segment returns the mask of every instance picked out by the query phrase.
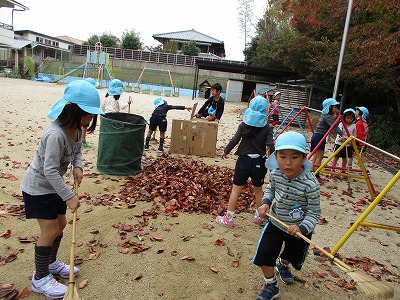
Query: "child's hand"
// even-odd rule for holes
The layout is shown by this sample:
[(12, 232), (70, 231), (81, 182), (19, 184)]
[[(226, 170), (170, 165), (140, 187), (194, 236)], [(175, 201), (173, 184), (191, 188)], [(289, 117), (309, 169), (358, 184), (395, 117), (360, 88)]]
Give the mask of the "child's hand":
[(191, 111), (192, 109), (192, 107), (185, 107), (186, 110)]
[(81, 168), (80, 167), (76, 167), (73, 169), (73, 173), (74, 181), (78, 183), (78, 185), (80, 184), (83, 178), (83, 172)]
[(223, 159), (227, 159), (228, 157), (228, 155), (223, 152), (221, 155), (222, 160)]
[(296, 225), (290, 225), (287, 230), (287, 231), (290, 235), (297, 236), (297, 232), (301, 233), (300, 228)]
[(270, 207), (268, 204), (264, 204), (262, 205), (258, 208), (259, 217), (260, 216), (261, 218), (265, 218), (267, 212), (268, 213), (269, 213)]
[(67, 206), (70, 208), (72, 213), (74, 213), (80, 206), (81, 205), (77, 196), (75, 194), (75, 196), (71, 198), (66, 201)]

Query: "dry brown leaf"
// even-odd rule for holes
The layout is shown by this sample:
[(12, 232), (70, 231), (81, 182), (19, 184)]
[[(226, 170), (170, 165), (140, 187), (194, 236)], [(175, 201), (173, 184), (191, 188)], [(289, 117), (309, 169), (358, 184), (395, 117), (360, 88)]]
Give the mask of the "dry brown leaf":
[(232, 262), (232, 267), (236, 268), (239, 267), (239, 261), (237, 260), (233, 261)]
[(218, 273), (218, 270), (214, 268), (210, 267), (210, 270), (214, 273)]
[(102, 253), (98, 252), (94, 252), (89, 255), (89, 260), (93, 260), (97, 259), (100, 255)]
[(88, 279), (86, 279), (82, 280), (78, 285), (78, 288), (81, 289), (83, 289), (87, 287), (88, 285)]
[(30, 289), (29, 291), (28, 287), (25, 287), (20, 293), (18, 296), (18, 299), (26, 297), (30, 294)]
[(193, 261), (196, 259), (194, 257), (190, 256), (185, 256), (180, 259), (184, 260)]

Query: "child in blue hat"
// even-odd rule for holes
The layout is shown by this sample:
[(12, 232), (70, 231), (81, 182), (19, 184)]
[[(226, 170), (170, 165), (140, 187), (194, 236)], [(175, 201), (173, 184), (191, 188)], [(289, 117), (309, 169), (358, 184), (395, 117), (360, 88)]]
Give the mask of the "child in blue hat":
[[(82, 147), (85, 148), (92, 148), (92, 145), (86, 141), (87, 130), (87, 126), (86, 126), (82, 128)], [(85, 80), (90, 83), (96, 88), (100, 87), (99, 86), (99, 82), (96, 80), (92, 78), (89, 77), (85, 79)]]
[(216, 222), (227, 227), (234, 227), (234, 220), (233, 218), (240, 194), (248, 179), (251, 178), (254, 189), (256, 204), (256, 213), (254, 217), (254, 222), (259, 225), (263, 220), (258, 214), (257, 208), (261, 205), (262, 195), (262, 187), (267, 170), (264, 158), (267, 152), (267, 146), (270, 152), (274, 152), (274, 145), (272, 128), (267, 124), (268, 100), (261, 96), (255, 96), (251, 101), (243, 116), (243, 122), (239, 125), (235, 134), (225, 148), (221, 158), (227, 158), (231, 150), (239, 143), (236, 153), (238, 156), (234, 172), (233, 185), (229, 200), (227, 211), (225, 215), (216, 217)]
[[(341, 104), (333, 98), (328, 98), (323, 101), (322, 106), (323, 106), (322, 113), (316, 126), (315, 131), (311, 139), (311, 146), (310, 150), (312, 153), (327, 132), (331, 128), (335, 121), (335, 117), (338, 113), (338, 106)], [(311, 171), (315, 171), (321, 164), (325, 150), (326, 140), (324, 140), (314, 154), (313, 153), (312, 160), (313, 166)], [(333, 130), (342, 137), (347, 138), (346, 132), (342, 130), (336, 125)], [(323, 184), (322, 180), (319, 173), (316, 176), (319, 183)]]
[(117, 113), (124, 109), (129, 105), (131, 104), (131, 100), (129, 98), (128, 102), (122, 101), (120, 98), (123, 92), (123, 86), (122, 82), (118, 79), (113, 79), (110, 83), (108, 90), (105, 96), (105, 100), (103, 102), (101, 106), (102, 110), (106, 113)]
[[(343, 122), (344, 121), (349, 132), (351, 136), (355, 136), (356, 132), (355, 121), (355, 112), (353, 108), (349, 108), (344, 111), (342, 117), (343, 117), (343, 121), (339, 123), (339, 128), (344, 132), (344, 127)], [(353, 149), (350, 143), (349, 143), (332, 159), (332, 167), (336, 167), (339, 158), (343, 159), (342, 160), (342, 168), (347, 168), (347, 162), (349, 162), (349, 166), (353, 165), (352, 164)], [(334, 151), (335, 151), (342, 145), (345, 139), (338, 134), (337, 135), (335, 140)]]
[(154, 101), (155, 108), (150, 118), (150, 123), (148, 132), (145, 141), (144, 150), (149, 150), (149, 145), (151, 137), (153, 133), (158, 127), (160, 131), (160, 138), (158, 151), (163, 152), (164, 150), (165, 133), (167, 129), (167, 121), (166, 117), (169, 110), (175, 109), (180, 110), (187, 110), (189, 111), (193, 109), (191, 107), (168, 105), (167, 101), (160, 97), (157, 97)]
[(271, 169), (270, 179), (264, 194), (261, 205), (258, 210), (262, 218), (268, 213), (286, 223), (289, 227), (287, 229), (272, 219), (266, 224), (262, 232), (256, 252), (252, 262), (261, 268), (264, 278), (264, 287), (256, 299), (263, 300), (277, 299), (280, 293), (276, 277), (275, 270), (279, 273), (281, 280), (286, 284), (292, 284), (294, 279), (289, 267), (290, 263), (297, 270), (301, 270), (308, 251), (309, 244), (295, 235), (299, 232), (310, 239), (321, 214), (320, 203), (320, 187), (314, 175), (310, 170), (311, 164), (306, 158), (306, 139), (302, 134), (292, 131), (288, 131), (278, 136), (275, 145), (275, 152), (270, 155), (266, 162), (267, 169)]
[[(368, 124), (367, 122), (367, 118), (369, 115), (369, 111), (366, 107), (358, 106), (360, 107), (356, 107), (356, 112), (355, 116), (356, 120), (356, 138), (362, 141), (366, 141), (369, 130)], [(367, 172), (370, 173), (369, 169), (367, 165), (367, 160), (365, 156), (366, 145), (362, 142), (358, 141), (356, 141), (356, 143), (360, 152), (361, 152), (361, 156), (363, 164)]]
[(70, 208), (73, 213), (81, 206), (78, 198), (62, 178), (72, 164), (74, 181), (79, 185), (83, 177), (81, 142), (82, 127), (88, 126), (88, 133), (92, 133), (96, 129), (97, 114), (104, 114), (100, 107), (100, 99), (96, 88), (90, 83), (84, 80), (77, 80), (68, 84), (64, 92), (64, 96), (49, 109), (48, 117), (55, 120), (43, 133), (33, 160), (26, 171), (22, 181), (21, 186), (25, 207), (26, 219), (37, 219), (40, 229), (40, 236), (35, 246), (35, 271), (32, 276), (32, 291), (44, 295), (49, 298), (62, 298), (67, 291), (67, 287), (56, 280), (52, 275), (58, 275), (65, 278), (69, 277), (71, 267), (76, 275), (80, 270), (76, 267), (67, 265), (57, 259), (57, 254), (66, 224), (66, 207)]

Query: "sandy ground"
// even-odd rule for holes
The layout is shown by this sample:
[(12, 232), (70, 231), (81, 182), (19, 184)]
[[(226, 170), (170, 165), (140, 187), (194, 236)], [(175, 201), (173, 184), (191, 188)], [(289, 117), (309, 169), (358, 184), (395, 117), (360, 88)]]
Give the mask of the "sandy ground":
[[(134, 254), (119, 253), (121, 240), (117, 230), (113, 225), (117, 223), (134, 225), (139, 221), (135, 215), (149, 209), (152, 203), (140, 202), (132, 209), (113, 206), (94, 206), (83, 201), (79, 214), (76, 254), (84, 261), (80, 266), (81, 272), (76, 279), (77, 283), (88, 280), (87, 286), (79, 291), (79, 296), (86, 299), (244, 299), (255, 299), (262, 285), (261, 271), (251, 263), (262, 228), (252, 223), (252, 215), (248, 213), (238, 213), (234, 229), (224, 228), (215, 223), (213, 215), (181, 213), (173, 218), (160, 215), (154, 219), (150, 219), (144, 243), (150, 250)], [(11, 204), (22, 204), (18, 197), (21, 193), (19, 186), (25, 169), (32, 159), (43, 129), (51, 123), (46, 116), (49, 107), (62, 96), (65, 86), (14, 79), (0, 78), (0, 210), (0, 234), (10, 230), (11, 236), (0, 236), (0, 257), (8, 257), (11, 252), (16, 252), (17, 258), (9, 263), (0, 263), (0, 285), (10, 283), (20, 291), (31, 285), (29, 279), (34, 269), (33, 253), (34, 243), (21, 243), (18, 237), (38, 235), (38, 226), (35, 220), (27, 220), (8, 214)], [(334, 247), (371, 200), (365, 180), (352, 179), (350, 183), (354, 197), (347, 196), (348, 181), (339, 179), (329, 179), (323, 175), (327, 182), (321, 187), (321, 205), (325, 222), (317, 227), (313, 241), (324, 247)], [(349, 239), (338, 252), (345, 257), (366, 257), (379, 262), (381, 266), (372, 265), (372, 269), (389, 285), (395, 288), (395, 299), (400, 299), (399, 276), (399, 234), (393, 231), (360, 228)], [(286, 286), (280, 282), (281, 294), (280, 299), (364, 299), (363, 291), (351, 291), (337, 286), (337, 281), (328, 270), (330, 264), (322, 264), (311, 250), (302, 272), (293, 272), (301, 280), (290, 286)], [(84, 149), (85, 173), (92, 176), (85, 176), (79, 192), (89, 194), (92, 199), (99, 198), (112, 188), (116, 194), (122, 187), (127, 178), (101, 174), (96, 168), (98, 132), (88, 136), (88, 141), (95, 146), (90, 149)], [(384, 199), (386, 204), (378, 206), (366, 220), (396, 226), (400, 225), (399, 197), (400, 184), (396, 183)], [(246, 107), (246, 103), (227, 103), (225, 113), (219, 127), (217, 150), (218, 155), (234, 133), (239, 123), (239, 111)], [(130, 111), (149, 119), (153, 106), (153, 96), (124, 93), (122, 97), (126, 100), (130, 95), (133, 100)], [(376, 190), (381, 191), (394, 175), (372, 164), (372, 181)], [(67, 225), (59, 254), (59, 259), (69, 262), (71, 226)], [(208, 164), (234, 168), (235, 156), (230, 154), (229, 159), (192, 157)], [(197, 100), (200, 106), (205, 99), (175, 98), (169, 97), (169, 103), (190, 106)], [(189, 119), (189, 113), (181, 111), (169, 111), (168, 119)], [(330, 268), (344, 279), (351, 279), (336, 267)], [(26, 299), (44, 299), (44, 297), (31, 292)], [(89, 259), (90, 249), (100, 255), (95, 259)], [(156, 151), (149, 151), (142, 157), (157, 156)], [(166, 136), (171, 137), (171, 121)], [(99, 91), (102, 98), (107, 90), (103, 89)], [(223, 240), (223, 245), (216, 245), (216, 240)], [(134, 236), (128, 235), (131, 240), (139, 242)], [(186, 260), (184, 256), (191, 256), (195, 260)], [(165, 145), (168, 150), (169, 142), (168, 137)]]

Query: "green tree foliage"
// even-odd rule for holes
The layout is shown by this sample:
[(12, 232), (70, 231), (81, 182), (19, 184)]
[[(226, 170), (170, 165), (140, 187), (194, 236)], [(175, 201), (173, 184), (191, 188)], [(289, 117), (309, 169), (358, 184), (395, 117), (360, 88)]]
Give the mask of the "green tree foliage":
[(163, 52), (169, 53), (173, 53), (176, 54), (179, 48), (178, 45), (178, 43), (174, 41), (169, 41), (165, 43), (163, 47)]
[(84, 42), (84, 45), (93, 45), (93, 46), (98, 42), (100, 41), (103, 47), (118, 47), (119, 41), (119, 39), (115, 36), (110, 33), (103, 32), (101, 36), (99, 36), (95, 34), (91, 36), (90, 36), (88, 40)]
[(93, 46), (100, 40), (98, 35), (94, 34), (90, 36), (87, 41), (84, 42), (83, 45), (93, 45)]
[(191, 56), (198, 56), (201, 50), (200, 48), (196, 46), (196, 42), (194, 41), (187, 41), (189, 42), (184, 42), (182, 46), (182, 50), (183, 54)]
[(121, 48), (124, 49), (129, 49), (138, 50), (142, 49), (143, 44), (142, 44), (139, 32), (135, 32), (135, 30), (129, 30), (131, 31), (126, 30), (123, 32), (121, 40), (122, 40), (121, 44)]
[(262, 19), (258, 21), (257, 34), (247, 46), (244, 52), (246, 59), (250, 65), (261, 67), (280, 68), (285, 69), (291, 67), (287, 59), (290, 47), (296, 35), (296, 34), (292, 27), (290, 26), (288, 18), (283, 16), (280, 11), (281, 2), (277, 1), (266, 10)]
[(29, 56), (25, 56), (24, 59), (24, 63), (27, 68), (29, 76), (31, 76), (31, 77), (35, 76), (35, 63), (32, 57)]

